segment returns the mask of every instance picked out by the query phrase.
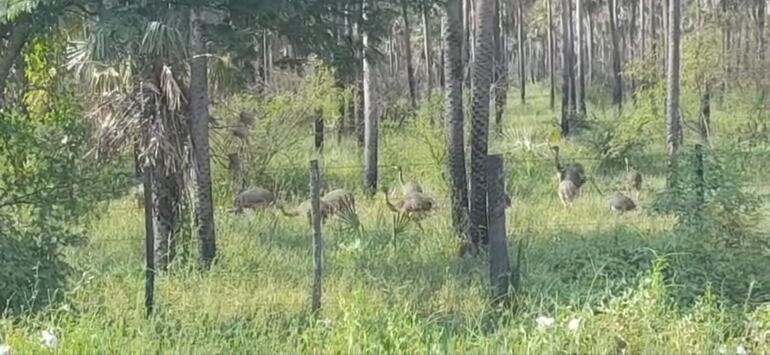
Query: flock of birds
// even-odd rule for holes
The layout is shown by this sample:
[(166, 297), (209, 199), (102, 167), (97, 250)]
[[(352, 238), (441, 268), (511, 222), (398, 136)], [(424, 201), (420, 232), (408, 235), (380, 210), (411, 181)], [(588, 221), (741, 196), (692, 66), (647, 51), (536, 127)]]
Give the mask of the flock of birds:
[[(579, 197), (581, 188), (587, 181), (585, 170), (581, 164), (577, 163), (571, 163), (563, 165), (560, 160), (558, 146), (552, 146), (551, 148), (554, 153), (556, 171), (559, 183), (557, 191), (562, 204), (566, 207), (570, 207), (575, 199)], [(638, 207), (633, 199), (618, 191), (608, 201), (610, 210), (618, 212), (626, 212), (634, 210)], [(635, 198), (638, 199), (641, 191), (643, 179), (642, 174), (635, 169), (630, 169), (628, 165), (628, 161), (626, 158), (626, 171), (627, 169), (626, 184), (627, 190), (635, 192)]]
[[(385, 203), (392, 212), (403, 215), (416, 223), (422, 229), (419, 222), (428, 216), (435, 206), (435, 201), (431, 196), (424, 192), (420, 184), (413, 181), (405, 182), (401, 167), (397, 167), (402, 188), (402, 199), (394, 203), (390, 201), (389, 193), (386, 187), (382, 190), (385, 195)], [(305, 201), (292, 211), (287, 211), (282, 203), (278, 202), (272, 191), (261, 187), (254, 187), (240, 190), (234, 201), (234, 212), (241, 213), (247, 209), (255, 210), (270, 207), (276, 207), (286, 216), (293, 217), (304, 214), (310, 219), (312, 211), (310, 199)], [(346, 219), (357, 215), (354, 194), (346, 189), (336, 189), (327, 193), (320, 198), (320, 210), (321, 218), (324, 222), (333, 216)]]
[[(414, 181), (405, 181), (402, 168), (397, 166), (398, 175), (401, 186), (401, 199), (392, 203), (387, 187), (383, 187), (384, 201), (389, 210), (416, 223), (419, 228), (423, 230), (420, 221), (428, 217), (435, 207), (435, 200), (428, 194), (424, 192), (422, 186)], [(278, 201), (274, 193), (266, 188), (258, 187), (243, 188), (236, 194), (233, 204), (233, 210), (237, 215), (246, 210), (254, 210), (275, 207), (288, 217), (296, 217), (304, 214), (312, 222), (311, 200), (306, 200), (293, 210), (286, 210), (284, 204)], [(551, 146), (555, 160), (556, 176), (558, 180), (557, 192), (560, 200), (565, 208), (569, 208), (580, 195), (581, 188), (589, 181), (586, 175), (584, 167), (579, 163), (572, 163), (562, 164), (560, 159), (558, 146)], [(327, 193), (320, 198), (320, 211), (322, 223), (333, 217), (358, 221), (354, 193), (345, 189), (336, 189)], [(635, 210), (637, 206), (633, 199), (620, 192), (616, 192), (608, 201), (609, 207), (612, 211), (625, 212)], [(626, 185), (629, 192), (633, 191), (638, 199), (642, 184), (642, 174), (634, 169), (629, 169), (627, 160), (626, 167), (627, 172)], [(138, 205), (143, 207), (144, 197), (143, 190), (140, 185), (133, 193)], [(511, 197), (506, 193), (505, 198), (506, 208), (511, 207)]]

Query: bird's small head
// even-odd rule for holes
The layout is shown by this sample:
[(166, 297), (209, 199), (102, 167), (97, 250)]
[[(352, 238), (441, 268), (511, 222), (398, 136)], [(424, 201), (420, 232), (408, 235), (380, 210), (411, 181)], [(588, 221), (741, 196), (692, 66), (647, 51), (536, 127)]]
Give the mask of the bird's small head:
[(555, 145), (551, 145), (553, 146), (550, 146), (550, 149), (555, 152), (558, 153), (560, 149), (559, 146)]

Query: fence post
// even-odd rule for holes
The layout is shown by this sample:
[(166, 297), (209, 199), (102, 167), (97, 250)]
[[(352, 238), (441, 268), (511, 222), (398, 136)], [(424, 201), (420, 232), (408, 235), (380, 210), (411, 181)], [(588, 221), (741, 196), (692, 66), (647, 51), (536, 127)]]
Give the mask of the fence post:
[(320, 192), (320, 175), (318, 161), (314, 159), (310, 161), (310, 178), (311, 200), (311, 216), (313, 233), (314, 276), (311, 294), (311, 309), (313, 314), (317, 314), (321, 307), (322, 285), (323, 253), (323, 244), (321, 230)]
[(152, 200), (152, 169), (146, 165), (144, 167), (144, 208), (145, 212), (144, 216), (145, 220), (145, 256), (146, 260), (145, 271), (145, 308), (147, 317), (152, 316), (154, 309), (155, 268), (155, 253), (154, 222), (152, 212), (153, 205)]
[(506, 207), (505, 196), (505, 178), (503, 166), (503, 160), (501, 155), (488, 155), (486, 160), (487, 176), (487, 191), (488, 239), (489, 273), (492, 290), (492, 294), (494, 302), (508, 302), (511, 274), (510, 259), (507, 243), (505, 211)]
[(314, 147), (317, 152), (322, 152), (324, 143), (324, 127), (323, 112), (321, 109), (317, 109), (314, 114), (315, 115), (314, 120)]
[(697, 181), (696, 180), (697, 188), (697, 194), (698, 211), (702, 210), (703, 206), (705, 203), (705, 180), (704, 165), (703, 144), (695, 144), (696, 164), (696, 172), (695, 170)]

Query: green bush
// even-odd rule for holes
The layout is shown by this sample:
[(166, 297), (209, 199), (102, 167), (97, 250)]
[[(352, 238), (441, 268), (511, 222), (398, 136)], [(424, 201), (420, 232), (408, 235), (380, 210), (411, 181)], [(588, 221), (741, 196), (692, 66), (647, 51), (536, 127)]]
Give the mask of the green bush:
[(34, 95), (27, 95), (24, 101), (25, 110), (0, 110), (0, 313), (38, 309), (59, 298), (66, 276), (70, 269), (61, 259), (61, 247), (83, 239), (82, 223), (99, 202), (118, 194), (128, 184), (116, 174), (108, 174), (109, 166), (99, 166), (93, 159), (85, 159), (89, 148), (89, 125), (79, 114), (73, 98), (58, 91), (52, 57), (58, 53), (56, 49), (47, 47), (47, 39), (37, 39), (26, 54), (28, 79), (42, 86)]

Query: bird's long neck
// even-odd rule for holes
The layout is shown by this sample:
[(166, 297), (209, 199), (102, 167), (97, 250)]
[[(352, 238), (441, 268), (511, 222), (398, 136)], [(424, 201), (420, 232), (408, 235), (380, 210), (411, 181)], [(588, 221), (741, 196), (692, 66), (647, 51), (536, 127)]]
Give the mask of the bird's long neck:
[(397, 208), (391, 203), (389, 199), (388, 192), (385, 190), (383, 190), (383, 193), (385, 198), (385, 202), (389, 209), (394, 212), (398, 212), (398, 208)]
[(405, 185), (405, 181), (403, 175), (403, 171), (401, 167), (399, 167), (398, 170), (400, 183), (403, 185), (401, 186)]

